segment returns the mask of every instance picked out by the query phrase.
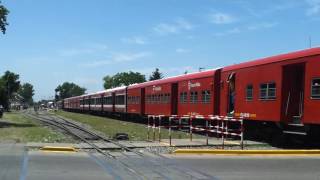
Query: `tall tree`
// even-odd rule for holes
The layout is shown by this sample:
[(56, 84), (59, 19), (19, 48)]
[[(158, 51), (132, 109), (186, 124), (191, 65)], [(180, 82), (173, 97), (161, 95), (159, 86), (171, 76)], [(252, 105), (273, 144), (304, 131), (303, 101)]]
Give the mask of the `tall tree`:
[(81, 95), (85, 93), (86, 89), (77, 85), (73, 83), (68, 82), (64, 82), (63, 84), (58, 86), (55, 90), (56, 95), (55, 99), (58, 100), (75, 96), (77, 96)]
[(125, 72), (117, 73), (116, 75), (112, 76), (110, 76), (108, 75), (103, 78), (104, 84), (104, 88), (107, 89), (113, 88), (125, 85), (126, 86), (136, 83), (141, 83), (146, 81), (145, 76), (138, 72), (134, 72), (130, 71), (129, 72)]
[(33, 102), (33, 98), (34, 92), (33, 85), (32, 85), (29, 83), (24, 83), (20, 88), (18, 92), (19, 95), (23, 98), (23, 102), (29, 104), (30, 106)]
[(0, 3), (0, 29), (4, 35), (6, 31), (6, 26), (10, 24), (7, 23), (7, 16), (9, 13), (9, 11), (2, 5), (1, 4), (1, 0)]
[(2, 91), (0, 95), (1, 102), (4, 107), (5, 107), (8, 111), (10, 103), (9, 100), (10, 99), (12, 98), (12, 95), (18, 91), (20, 87), (19, 75), (9, 71), (6, 71), (4, 75), (1, 77)]
[(149, 81), (151, 81), (161, 79), (163, 78), (163, 74), (161, 72), (160, 73), (158, 68), (157, 67), (153, 73), (152, 71), (152, 75), (149, 77)]

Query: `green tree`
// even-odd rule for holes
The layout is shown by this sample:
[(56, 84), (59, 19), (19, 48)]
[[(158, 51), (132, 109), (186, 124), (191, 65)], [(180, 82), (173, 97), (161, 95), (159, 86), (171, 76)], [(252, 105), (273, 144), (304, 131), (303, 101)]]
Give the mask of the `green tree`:
[(1, 92), (0, 97), (1, 103), (4, 107), (4, 108), (8, 110), (10, 105), (10, 104), (9, 100), (13, 97), (11, 96), (18, 91), (20, 87), (19, 75), (9, 71), (6, 71), (4, 75), (1, 78), (1, 85), (2, 87), (0, 89), (2, 89)]
[(6, 31), (6, 26), (10, 24), (7, 23), (7, 16), (9, 13), (9, 11), (2, 5), (1, 4), (1, 0), (0, 3), (0, 29), (4, 35)]
[(56, 95), (55, 98), (57, 100), (59, 100), (75, 96), (77, 96), (81, 95), (85, 93), (86, 89), (77, 85), (73, 83), (68, 82), (64, 82), (63, 84), (58, 86), (55, 90)]
[(34, 92), (33, 85), (32, 85), (29, 83), (24, 83), (20, 88), (18, 92), (19, 95), (23, 98), (23, 102), (28, 104), (31, 105), (33, 104), (33, 98)]
[(163, 78), (163, 74), (161, 72), (160, 73), (158, 68), (157, 67), (153, 73), (152, 71), (152, 75), (149, 77), (149, 81), (151, 81), (161, 79)]
[(104, 88), (107, 89), (113, 88), (121, 86), (127, 86), (131, 84), (137, 83), (141, 83), (146, 81), (145, 76), (138, 72), (134, 72), (130, 71), (129, 72), (125, 72), (117, 73), (116, 75), (112, 76), (110, 76), (108, 75), (103, 78), (104, 84)]

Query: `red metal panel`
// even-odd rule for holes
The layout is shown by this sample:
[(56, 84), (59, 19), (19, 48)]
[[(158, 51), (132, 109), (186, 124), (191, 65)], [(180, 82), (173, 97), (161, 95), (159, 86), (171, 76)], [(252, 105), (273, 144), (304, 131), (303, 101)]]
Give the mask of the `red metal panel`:
[(135, 114), (139, 114), (143, 113), (141, 111), (141, 103), (140, 101), (136, 102), (130, 102), (129, 100), (130, 96), (131, 98), (133, 97), (137, 97), (141, 98), (141, 88), (130, 88), (132, 89), (128, 89), (127, 96), (128, 96), (127, 111), (129, 113)]
[[(214, 87), (214, 78), (215, 77), (211, 76), (210, 77), (206, 77), (197, 79), (192, 79), (188, 80), (180, 81), (178, 85), (178, 115), (213, 115), (214, 107), (214, 95), (213, 97), (214, 91), (213, 93)], [(204, 91), (206, 90), (210, 91), (210, 102), (208, 103), (203, 103), (201, 97), (202, 99), (202, 91)], [(198, 93), (198, 102), (196, 103), (191, 103), (190, 100), (190, 92), (192, 91), (197, 91)], [(187, 102), (183, 103), (181, 99), (180, 94), (183, 92), (187, 92)]]
[[(283, 54), (269, 57), (246, 62), (229, 66), (223, 68), (223, 71), (230, 71), (237, 70), (245, 68), (247, 68), (255, 66), (264, 65), (272, 63), (279, 63), (285, 61), (287, 61), (293, 59), (301, 58), (310, 56), (319, 55), (320, 53), (320, 48), (310, 48), (312, 49), (308, 49), (294, 52), (290, 53)], [(289, 62), (288, 62), (286, 63), (291, 63)]]
[(312, 79), (315, 78), (320, 78), (320, 56), (309, 57), (307, 64), (306, 62), (305, 84), (305, 88), (304, 103), (305, 101), (304, 108), (304, 118), (303, 123), (305, 123), (320, 124), (320, 99), (312, 99), (311, 96), (311, 87)]
[[(168, 116), (171, 115), (171, 100), (170, 100), (166, 103), (161, 103), (163, 102), (158, 103), (158, 102), (151, 103), (146, 101), (145, 108), (145, 113), (151, 115), (164, 115)], [(171, 83), (166, 83), (168, 84), (155, 84), (151, 86), (146, 87), (145, 90), (145, 96), (147, 100), (148, 95), (149, 96), (155, 95), (153, 96), (155, 96), (163, 94), (171, 94)]]

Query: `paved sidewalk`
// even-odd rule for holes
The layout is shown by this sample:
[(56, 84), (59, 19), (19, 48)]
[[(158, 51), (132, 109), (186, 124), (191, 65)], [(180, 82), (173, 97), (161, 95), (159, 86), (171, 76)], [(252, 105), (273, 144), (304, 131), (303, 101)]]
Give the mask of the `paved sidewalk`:
[[(162, 139), (161, 142), (157, 141), (152, 142), (144, 141), (119, 141), (119, 143), (126, 146), (130, 148), (134, 148), (155, 147), (168, 147), (169, 145), (169, 139)], [(193, 147), (206, 146), (206, 139), (193, 139), (191, 142), (190, 139), (172, 139), (172, 146), (179, 147)], [(26, 146), (30, 148), (39, 148), (45, 146), (56, 146), (69, 147), (69, 146), (81, 149), (89, 149), (92, 147), (91, 146), (85, 143), (74, 144), (66, 143), (27, 143)], [(96, 142), (95, 144), (98, 146), (102, 149), (119, 149), (120, 147), (112, 143), (104, 142)], [(214, 138), (210, 138), (209, 141), (209, 145), (214, 146), (218, 146), (222, 145), (222, 141), (219, 139)], [(244, 141), (244, 145), (262, 145), (266, 143), (264, 143), (252, 141)], [(225, 141), (226, 146), (227, 145), (239, 145), (239, 141)]]

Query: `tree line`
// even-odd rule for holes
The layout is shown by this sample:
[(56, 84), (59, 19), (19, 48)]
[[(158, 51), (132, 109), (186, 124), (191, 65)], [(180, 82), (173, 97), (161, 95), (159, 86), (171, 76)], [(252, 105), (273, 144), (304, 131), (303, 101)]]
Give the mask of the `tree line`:
[(3, 109), (9, 110), (11, 101), (18, 101), (23, 104), (27, 105), (31, 105), (33, 104), (33, 100), (34, 90), (33, 85), (29, 83), (23, 83), (22, 85), (19, 79), (19, 75), (9, 71), (6, 71), (3, 76), (0, 76), (0, 105), (1, 105), (5, 108)]

